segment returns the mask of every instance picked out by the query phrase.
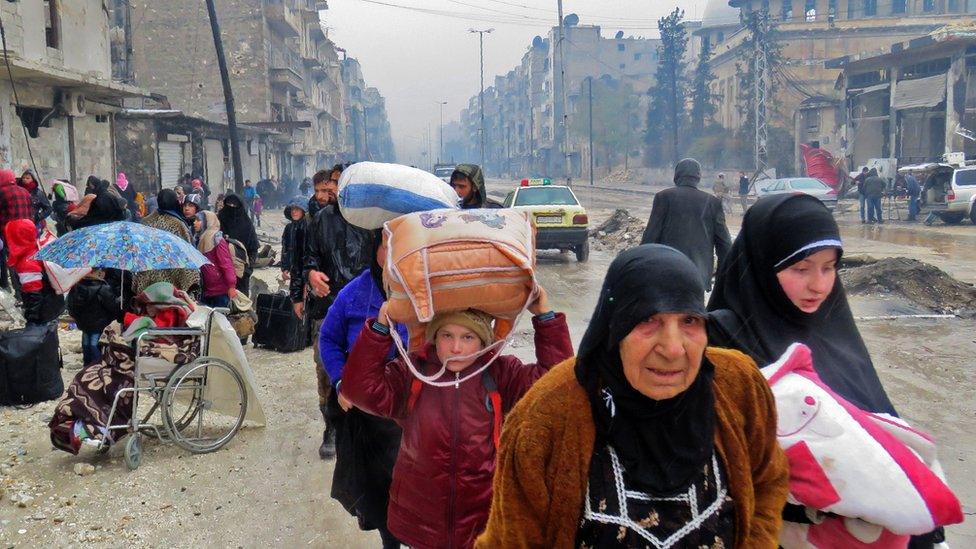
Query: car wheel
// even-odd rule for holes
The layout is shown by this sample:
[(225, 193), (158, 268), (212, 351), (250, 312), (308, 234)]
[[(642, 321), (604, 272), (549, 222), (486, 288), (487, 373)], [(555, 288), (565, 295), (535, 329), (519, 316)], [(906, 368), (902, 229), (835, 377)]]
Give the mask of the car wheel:
[(965, 217), (964, 213), (957, 213), (943, 213), (939, 216), (945, 224), (954, 225), (960, 223)]
[(590, 250), (588, 239), (581, 244), (575, 247), (574, 251), (578, 262), (584, 262), (588, 261)]

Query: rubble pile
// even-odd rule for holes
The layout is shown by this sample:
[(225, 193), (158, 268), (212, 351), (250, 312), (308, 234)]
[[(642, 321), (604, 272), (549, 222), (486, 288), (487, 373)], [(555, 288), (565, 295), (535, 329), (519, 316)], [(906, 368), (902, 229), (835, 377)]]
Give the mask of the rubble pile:
[(618, 250), (639, 245), (645, 226), (645, 221), (631, 216), (626, 209), (616, 209), (609, 219), (590, 231), (591, 244), (600, 249), (611, 250)]
[(956, 279), (934, 266), (917, 260), (903, 257), (880, 259), (860, 258), (855, 265), (841, 270), (840, 275), (848, 294), (889, 297), (894, 296), (902, 298), (934, 313), (945, 314), (955, 314), (968, 317), (976, 316), (976, 288)]

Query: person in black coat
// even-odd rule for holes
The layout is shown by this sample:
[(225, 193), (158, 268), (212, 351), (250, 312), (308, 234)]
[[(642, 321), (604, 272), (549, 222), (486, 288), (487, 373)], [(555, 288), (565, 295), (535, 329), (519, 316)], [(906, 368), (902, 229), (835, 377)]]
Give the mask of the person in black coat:
[(100, 336), (104, 329), (118, 317), (121, 309), (121, 297), (116, 289), (104, 279), (101, 271), (95, 270), (84, 278), (68, 292), (67, 307), (69, 313), (82, 333), (82, 348), (84, 365), (88, 365), (101, 359), (98, 343)]
[(720, 268), (732, 242), (725, 221), (725, 217), (720, 199), (698, 189), (701, 178), (701, 166), (695, 159), (687, 158), (680, 161), (675, 167), (674, 178), (675, 187), (655, 194), (651, 214), (640, 244), (656, 243), (673, 247), (688, 256), (698, 267), (705, 287), (710, 289), (717, 254)]
[(248, 264), (243, 276), (238, 279), (237, 290), (249, 296), (249, 284), (254, 265), (257, 259), (259, 243), (254, 226), (248, 216), (247, 209), (242, 198), (236, 194), (230, 192), (224, 199), (224, 206), (218, 214), (221, 230), (226, 238), (236, 240), (242, 244), (247, 252)]
[[(300, 271), (304, 263), (305, 234), (307, 223), (306, 202), (303, 197), (298, 196), (291, 199), (284, 209), (284, 214), (288, 222), (283, 231), (281, 240), (282, 254), (280, 266), (284, 280), (290, 280), (292, 270), (297, 267)], [(301, 276), (298, 276), (298, 284), (290, 284), (290, 296), (293, 303), (298, 303), (304, 301), (303, 290), (301, 283)]]

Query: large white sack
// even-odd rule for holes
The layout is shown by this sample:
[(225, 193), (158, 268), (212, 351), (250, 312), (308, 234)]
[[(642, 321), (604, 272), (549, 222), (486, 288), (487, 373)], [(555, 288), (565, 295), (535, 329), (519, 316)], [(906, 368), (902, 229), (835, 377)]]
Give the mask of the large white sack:
[(452, 187), (431, 173), (404, 165), (372, 162), (359, 162), (344, 169), (339, 181), (338, 202), (343, 217), (352, 224), (363, 229), (373, 230), (382, 228), (384, 223), (405, 214), (436, 209), (457, 208), (459, 199)]

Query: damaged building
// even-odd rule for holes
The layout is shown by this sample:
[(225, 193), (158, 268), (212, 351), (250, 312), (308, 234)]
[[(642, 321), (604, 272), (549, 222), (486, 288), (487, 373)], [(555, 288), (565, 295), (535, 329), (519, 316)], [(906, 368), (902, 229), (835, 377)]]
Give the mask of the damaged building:
[(874, 158), (896, 158), (901, 165), (915, 164), (945, 160), (950, 153), (963, 153), (967, 159), (976, 158), (976, 26), (970, 28), (950, 27), (920, 38), (894, 44), (882, 51), (850, 56), (828, 61), (828, 67), (844, 70), (838, 85), (844, 95), (842, 123), (849, 156), (856, 167)]
[(113, 81), (110, 48), (110, 15), (104, 8), (103, 0), (75, 0), (69, 3), (44, 0), (0, 3), (0, 16), (5, 33), (6, 65), (0, 71), (0, 162), (19, 173), (28, 169), (34, 170), (47, 187), (52, 179), (69, 179), (82, 187), (89, 174), (110, 179), (116, 168), (113, 127), (124, 98), (141, 96), (142, 91), (133, 86)]
[[(275, 177), (295, 185), (322, 167), (364, 157), (351, 144), (347, 89), (341, 51), (326, 35), (321, 17), (328, 8), (327, 2), (308, 0), (229, 0), (216, 5), (242, 135), (240, 146), (245, 180)], [(207, 12), (201, 0), (169, 0), (164, 3), (147, 0), (112, 0), (119, 44), (115, 47), (119, 77), (159, 94), (153, 101), (131, 102), (125, 115), (127, 136), (142, 134), (143, 142), (128, 146), (122, 162), (130, 171), (144, 174), (149, 188), (172, 187), (183, 172), (207, 177), (212, 187), (228, 189), (232, 186), (226, 109)]]
[(767, 9), (774, 32), (772, 36), (780, 53), (781, 63), (772, 68), (777, 86), (770, 124), (793, 131), (796, 143), (795, 162), (800, 169), (800, 144), (823, 148), (836, 156), (847, 156), (847, 143), (843, 138), (842, 118), (843, 98), (836, 84), (842, 68), (826, 62), (834, 59), (857, 55), (928, 35), (949, 24), (971, 24), (976, 22), (971, 3), (928, 0), (897, 0), (886, 2), (869, 0), (709, 0), (703, 15), (703, 26), (694, 33), (701, 42), (707, 41), (713, 53), (709, 64), (715, 76), (711, 89), (719, 99), (714, 121), (730, 131), (740, 129), (745, 121), (740, 98), (742, 67), (749, 63), (752, 48), (742, 22), (750, 13)]

